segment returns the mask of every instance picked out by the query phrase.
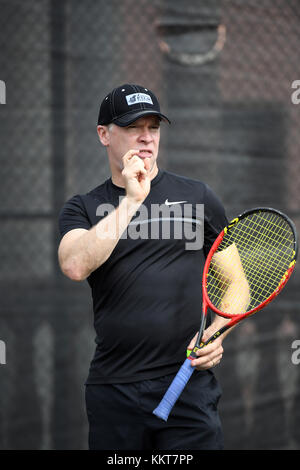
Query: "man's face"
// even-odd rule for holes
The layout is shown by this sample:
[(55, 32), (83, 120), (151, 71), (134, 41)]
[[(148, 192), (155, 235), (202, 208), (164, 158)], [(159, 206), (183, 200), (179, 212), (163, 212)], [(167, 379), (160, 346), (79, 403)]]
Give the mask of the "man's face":
[(137, 154), (141, 159), (150, 158), (150, 172), (156, 168), (156, 160), (158, 155), (160, 136), (160, 119), (156, 116), (153, 115), (140, 118), (125, 128), (113, 124), (106, 134), (107, 138), (107, 145), (109, 158), (112, 171), (116, 171), (121, 172), (123, 168), (123, 164), (122, 159), (128, 150), (138, 150)]

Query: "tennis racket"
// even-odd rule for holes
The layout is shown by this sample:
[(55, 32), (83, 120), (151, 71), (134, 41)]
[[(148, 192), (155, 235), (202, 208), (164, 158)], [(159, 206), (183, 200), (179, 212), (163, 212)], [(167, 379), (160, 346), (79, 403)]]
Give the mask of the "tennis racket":
[[(202, 282), (203, 300), (201, 322), (196, 342), (192, 351), (188, 352), (188, 356), (175, 377), (158, 406), (153, 412), (158, 417), (166, 421), (173, 407), (193, 373), (194, 368), (191, 364), (191, 360), (197, 357), (196, 351), (212, 342), (230, 328), (263, 308), (277, 296), (287, 282), (295, 266), (298, 251), (296, 230), (292, 221), (283, 213), (271, 208), (254, 208), (243, 213), (232, 221), (221, 232), (212, 246), (205, 263)], [(208, 307), (217, 314), (231, 320), (221, 328), (203, 344), (201, 340), (205, 327)]]

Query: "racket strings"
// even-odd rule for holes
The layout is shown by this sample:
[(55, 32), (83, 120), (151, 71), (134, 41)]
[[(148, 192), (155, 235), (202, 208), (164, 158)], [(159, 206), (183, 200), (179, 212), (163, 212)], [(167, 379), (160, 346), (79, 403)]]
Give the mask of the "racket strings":
[(206, 289), (210, 300), (218, 309), (227, 313), (244, 313), (256, 307), (268, 298), (278, 286), (294, 257), (294, 233), (288, 222), (278, 214), (268, 211), (259, 211), (241, 219), (225, 233), (223, 239), (211, 261), (207, 276)]
[[(260, 281), (264, 280), (270, 283), (274, 280), (276, 288), (278, 276), (271, 274), (277, 269), (283, 267), (282, 276), (286, 270), (286, 257), (287, 255), (286, 248), (290, 248), (293, 244), (293, 236), (292, 232), (287, 232), (284, 226), (285, 231), (284, 238), (280, 233), (280, 225), (279, 227), (277, 240), (274, 237), (274, 225), (273, 221), (269, 221), (270, 223), (263, 230), (259, 237), (259, 232), (254, 228), (256, 237), (252, 241), (243, 237), (241, 237), (238, 248), (243, 249), (243, 252), (247, 251), (249, 245), (250, 256), (246, 265), (245, 256), (243, 266), (247, 265), (247, 269), (247, 271), (251, 276), (255, 284), (255, 275), (257, 278), (257, 266), (259, 263), (264, 267), (264, 271), (260, 271)], [(275, 257), (274, 255), (274, 250), (277, 250)], [(288, 237), (292, 234), (292, 238)]]
[[(286, 243), (288, 240), (288, 246), (292, 246), (289, 242), (290, 238), (289, 233), (285, 233), (286, 229), (282, 230), (283, 219), (280, 219), (280, 224), (273, 223), (277, 216), (267, 214), (268, 218), (264, 220), (264, 225), (261, 224), (261, 219), (257, 220), (258, 216), (254, 215), (255, 220), (252, 226), (255, 235), (249, 244), (249, 237), (246, 241), (244, 236), (240, 237), (241, 241), (239, 244), (239, 252), (243, 249), (244, 254), (248, 244), (250, 249), (250, 254), (247, 258), (243, 257), (243, 268), (246, 273), (248, 279), (251, 281), (252, 293), (251, 297), (252, 301), (249, 306), (249, 308), (255, 307), (254, 303), (255, 297), (258, 304), (265, 300), (265, 295), (270, 294), (275, 290), (280, 280), (284, 274), (287, 268), (286, 263)], [(258, 227), (261, 227), (261, 232), (259, 236)], [(244, 226), (239, 227), (244, 231)], [(284, 233), (284, 237), (282, 237), (282, 233)]]

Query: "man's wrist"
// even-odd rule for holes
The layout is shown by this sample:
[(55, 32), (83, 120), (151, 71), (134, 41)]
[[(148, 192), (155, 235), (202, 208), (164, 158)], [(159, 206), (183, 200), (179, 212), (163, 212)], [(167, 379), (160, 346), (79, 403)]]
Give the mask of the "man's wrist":
[(231, 320), (228, 318), (226, 318), (216, 315), (213, 321), (211, 326), (213, 326), (217, 329), (219, 329), (228, 323)]
[(139, 201), (126, 195), (122, 200), (120, 206), (122, 205), (127, 211), (129, 217), (131, 218), (136, 212), (139, 208), (143, 202), (144, 201)]

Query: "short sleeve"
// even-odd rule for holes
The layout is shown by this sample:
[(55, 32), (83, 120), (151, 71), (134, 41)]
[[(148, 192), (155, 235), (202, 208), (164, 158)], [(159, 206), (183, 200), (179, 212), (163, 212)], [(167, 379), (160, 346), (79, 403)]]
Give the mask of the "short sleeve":
[(228, 225), (228, 220), (225, 213), (225, 210), (221, 202), (213, 191), (209, 186), (206, 186), (205, 198), (204, 203), (204, 253), (206, 257), (209, 252), (211, 247), (219, 234), (226, 225)]
[(81, 228), (89, 230), (92, 225), (89, 220), (86, 210), (81, 197), (78, 194), (66, 202), (60, 212), (59, 217), (59, 229), (61, 238), (69, 231), (77, 228)]

